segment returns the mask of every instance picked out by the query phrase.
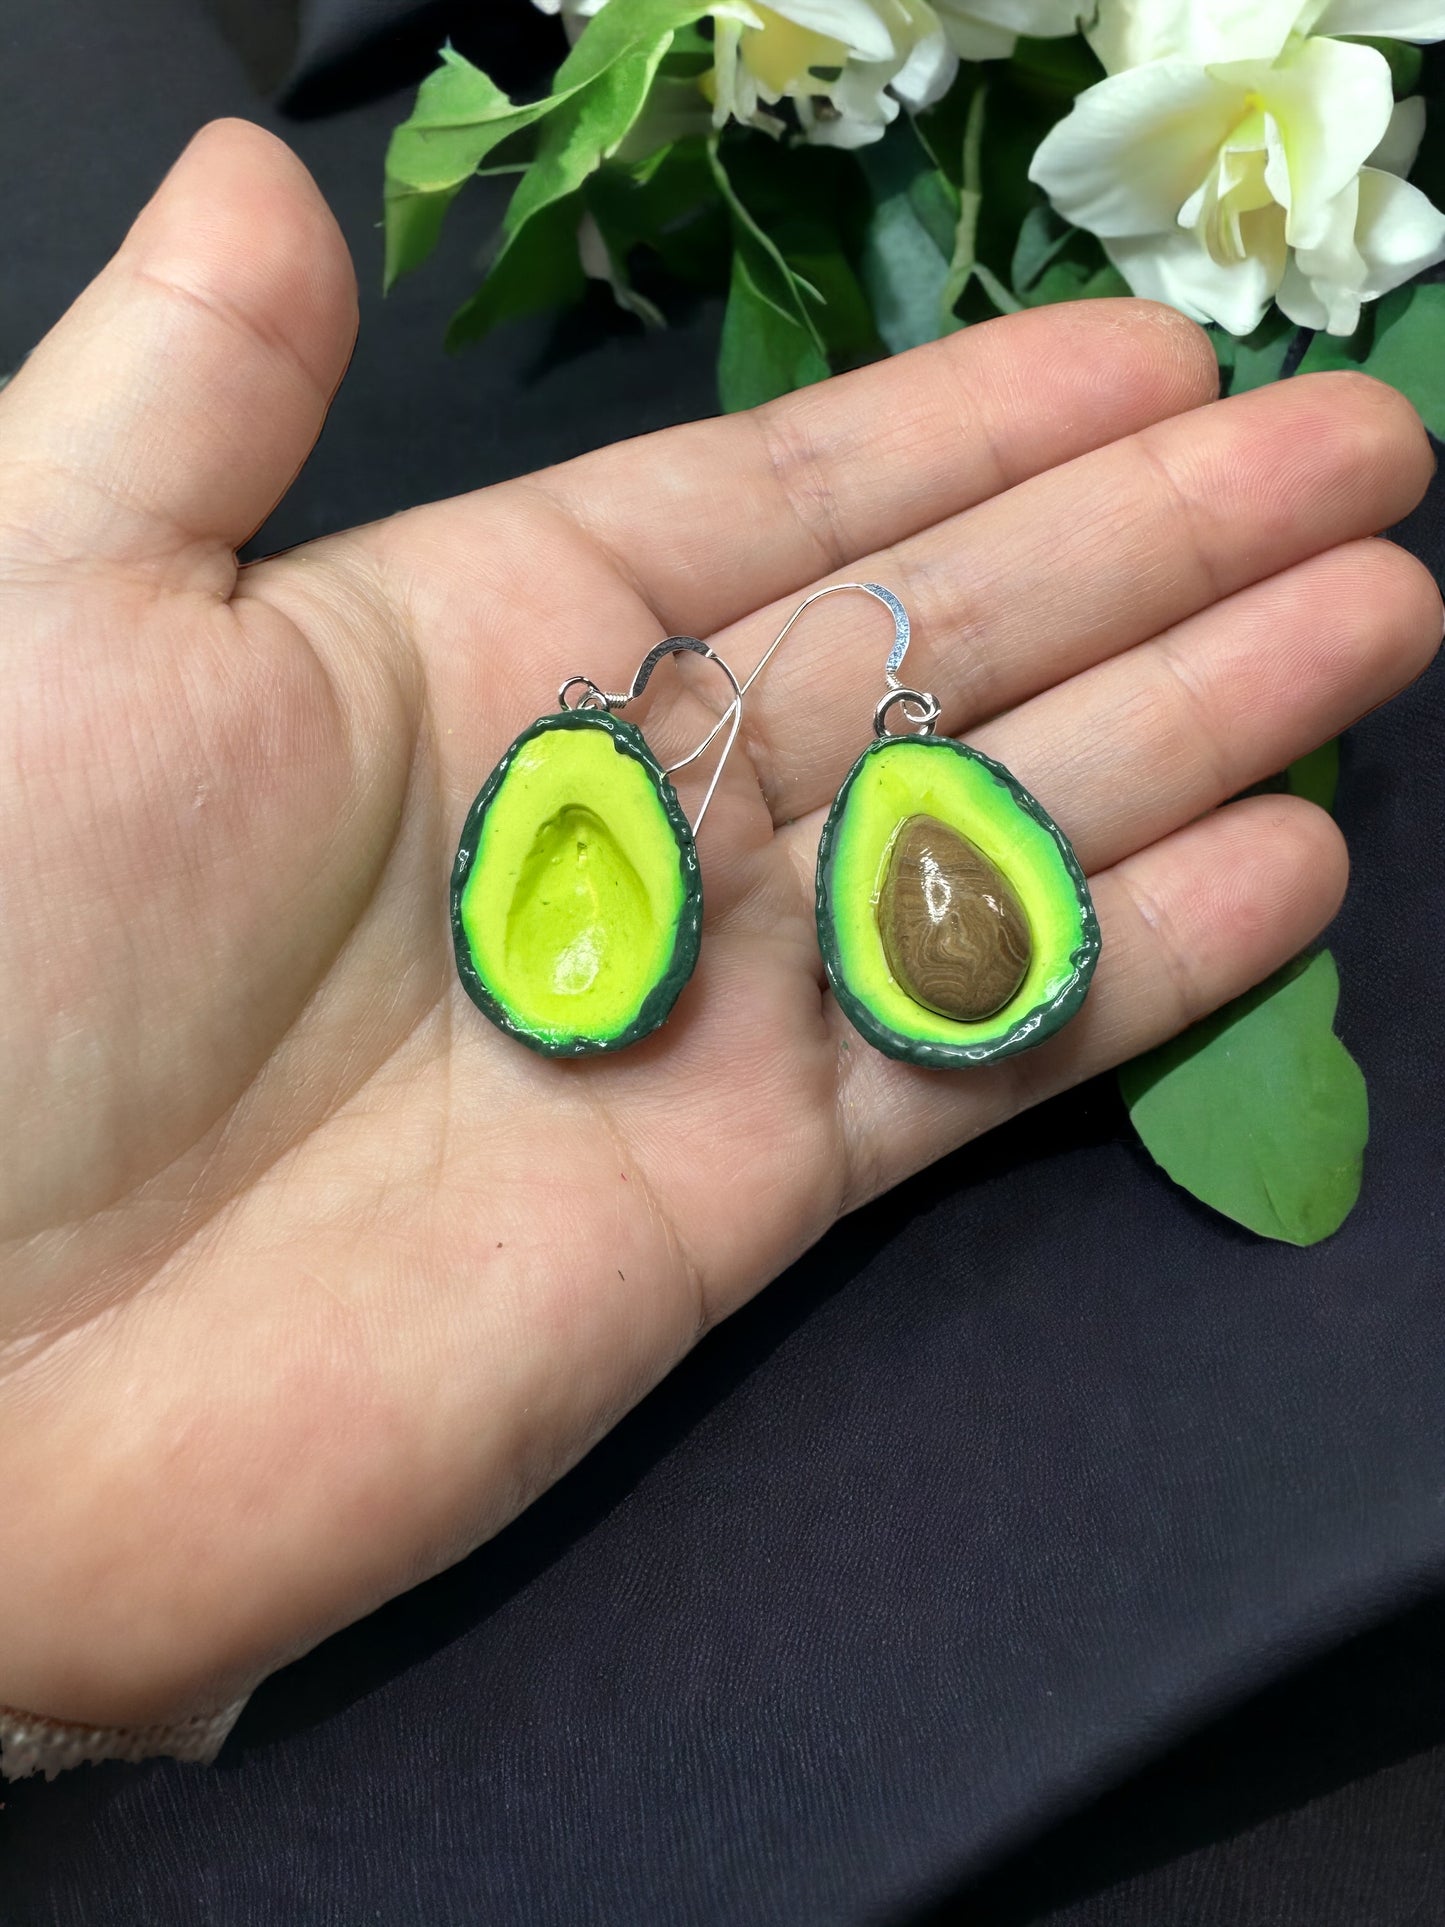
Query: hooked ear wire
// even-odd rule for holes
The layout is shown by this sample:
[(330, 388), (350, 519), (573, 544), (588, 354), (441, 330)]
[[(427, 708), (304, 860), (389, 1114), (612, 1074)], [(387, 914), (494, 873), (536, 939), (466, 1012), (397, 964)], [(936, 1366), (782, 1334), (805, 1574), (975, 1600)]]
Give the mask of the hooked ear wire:
[(921, 692), (904, 691), (896, 675), (906, 654), (911, 638), (911, 621), (903, 604), (893, 592), (880, 584), (859, 581), (831, 584), (813, 592), (799, 604), (752, 670), (742, 688), (744, 694), (762, 672), (796, 623), (813, 604), (828, 596), (849, 591), (864, 593), (882, 604), (893, 617), (894, 639), (885, 664), (885, 672), (890, 691), (925, 700)]
[[(732, 700), (707, 736), (693, 751), (664, 768), (668, 776), (693, 763), (704, 753), (724, 727), (729, 725), (726, 743), (692, 827), (694, 835), (698, 834), (738, 735), (745, 685), (741, 686), (728, 664), (710, 645), (694, 637), (675, 636), (664, 639), (645, 655), (627, 692), (605, 692), (587, 676), (575, 675), (564, 682), (559, 692), (559, 706), (565, 711), (571, 708), (616, 711), (641, 696), (656, 666), (667, 657), (692, 652), (719, 667), (732, 689)], [(575, 704), (569, 702), (569, 692), (580, 685), (587, 691)]]
[(941, 710), (935, 695), (903, 685), (897, 674), (911, 641), (911, 621), (903, 604), (893, 592), (880, 584), (860, 581), (832, 584), (812, 593), (799, 604), (742, 686), (744, 693), (761, 672), (799, 618), (814, 603), (827, 596), (847, 591), (861, 592), (880, 602), (891, 614), (894, 624), (894, 639), (885, 663), (886, 692), (875, 709), (873, 721), (875, 734), (881, 737), (890, 733), (886, 725), (890, 710), (897, 704), (918, 734), (930, 734)]
[(796, 607), (740, 687), (735, 703), (722, 716), (694, 755), (701, 753), (733, 716), (733, 727), (728, 746), (730, 751), (740, 718), (741, 702), (800, 618), (813, 604), (828, 596), (848, 591), (864, 593), (883, 605), (893, 618), (894, 638), (885, 663), (886, 692), (874, 711), (874, 732), (880, 736), (888, 734), (887, 717), (893, 706), (900, 705), (906, 718), (920, 735), (930, 734), (941, 710), (935, 695), (903, 685), (897, 674), (911, 641), (911, 621), (903, 604), (893, 592), (881, 584), (860, 581), (830, 584), (811, 593)]

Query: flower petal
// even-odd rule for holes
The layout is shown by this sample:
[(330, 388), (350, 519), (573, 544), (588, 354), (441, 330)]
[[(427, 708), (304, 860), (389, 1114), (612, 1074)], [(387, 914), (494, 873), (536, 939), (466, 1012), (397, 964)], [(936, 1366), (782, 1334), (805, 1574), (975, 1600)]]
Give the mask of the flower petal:
[(1413, 166), (1425, 131), (1426, 105), (1422, 96), (1415, 96), (1397, 103), (1384, 137), (1368, 158), (1366, 165), (1405, 177)]
[(1359, 35), (1424, 42), (1445, 38), (1445, 7), (1440, 0), (1327, 0), (1301, 32), (1334, 35)]
[(746, 121), (757, 108), (757, 84), (740, 59), (741, 26), (735, 20), (720, 17), (715, 23), (714, 44), (714, 124), (721, 128), (730, 117)]
[(1275, 297), (1277, 305), (1286, 317), (1300, 326), (1316, 331), (1325, 331), (1328, 318), (1328, 309), (1292, 256), (1291, 256)]
[(826, 103), (820, 106), (818, 96), (800, 96), (795, 103), (804, 134), (812, 144), (852, 150), (879, 140), (900, 111), (899, 103), (885, 90), (893, 63), (881, 65), (850, 64), (828, 90)]
[(850, 49), (844, 42), (821, 34), (777, 14), (763, 15), (763, 30), (746, 34), (740, 44), (741, 59), (757, 80), (764, 96), (776, 100), (787, 94), (812, 90), (813, 72), (841, 69), (850, 59)]
[(1295, 264), (1325, 308), (1324, 328), (1332, 334), (1349, 335), (1358, 323), (1367, 267), (1356, 243), (1360, 176), (1356, 175), (1342, 189), (1328, 211), (1315, 245), (1294, 249)]
[(846, 44), (861, 60), (887, 62), (898, 56), (893, 40), (876, 7), (863, 0), (767, 0), (772, 11), (799, 26)]
[(1038, 38), (1051, 38), (1069, 35), (1076, 31), (1080, 12), (1089, 12), (1089, 0), (936, 0), (936, 9), (941, 14), (954, 12), (1014, 34)]
[(941, 4), (939, 10), (941, 24), (951, 47), (960, 58), (975, 61), (1006, 59), (1012, 55), (1018, 36), (1012, 31), (978, 19), (970, 12), (966, 13)]
[(1365, 264), (1364, 299), (1373, 300), (1445, 258), (1445, 217), (1420, 189), (1383, 170), (1366, 167), (1359, 177), (1359, 208), (1355, 239)]
[(1197, 321), (1215, 321), (1233, 335), (1249, 334), (1259, 323), (1274, 294), (1283, 263), (1282, 245), (1274, 262), (1266, 258), (1263, 252), (1224, 266), (1217, 263), (1191, 233), (1177, 230), (1156, 236), (1106, 240), (1104, 248), (1135, 294), (1174, 307)]
[(1108, 72), (1117, 73), (1155, 60), (1179, 58), (1202, 64), (1245, 59), (1273, 59), (1283, 49), (1298, 20), (1302, 0), (1211, 0), (1206, 6), (1198, 0), (1100, 0), (1095, 21), (1085, 28), (1086, 37)]
[(1365, 168), (1349, 198), (1354, 210), (1352, 243), (1354, 281), (1349, 282), (1322, 252), (1298, 255), (1287, 270), (1277, 297), (1281, 309), (1300, 325), (1342, 336), (1354, 332), (1363, 302), (1373, 300), (1445, 258), (1445, 218), (1419, 189), (1383, 170)]
[[(1270, 68), (1263, 83), (1256, 82), (1276, 131), (1265, 175), (1269, 188), (1287, 212), (1287, 239), (1295, 247), (1323, 246), (1333, 218), (1333, 203), (1386, 134), (1394, 111), (1389, 65), (1376, 49), (1314, 37), (1300, 43)], [(1218, 69), (1227, 78), (1231, 69)]]
[(1171, 59), (1110, 76), (1077, 96), (1071, 112), (1052, 128), (1035, 153), (1028, 173), (1067, 219), (1103, 237), (1148, 236), (1173, 227), (1180, 209), (1214, 166), (1219, 149), (1243, 110), (1243, 92), (1192, 64)]
[(918, 110), (934, 104), (947, 91), (957, 71), (959, 56), (947, 41), (941, 27), (935, 26), (932, 32), (919, 40), (890, 82), (892, 93), (910, 109)]

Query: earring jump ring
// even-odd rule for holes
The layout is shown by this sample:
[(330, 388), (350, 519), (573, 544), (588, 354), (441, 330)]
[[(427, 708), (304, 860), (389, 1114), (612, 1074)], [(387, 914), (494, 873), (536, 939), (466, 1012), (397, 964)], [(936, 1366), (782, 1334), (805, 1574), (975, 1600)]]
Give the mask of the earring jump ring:
[[(873, 718), (874, 735), (881, 738), (899, 735), (930, 736), (941, 711), (939, 702), (933, 694), (900, 685), (887, 691), (875, 707)], [(914, 727), (910, 730), (895, 730), (889, 727), (889, 714), (895, 705), (901, 706), (904, 717)]]
[[(614, 700), (588, 677), (584, 675), (574, 675), (566, 680), (560, 688), (558, 697), (559, 707), (566, 712), (576, 709), (596, 710), (610, 710), (614, 705)], [(569, 692), (577, 687), (583, 687), (587, 693), (575, 703), (569, 702)]]

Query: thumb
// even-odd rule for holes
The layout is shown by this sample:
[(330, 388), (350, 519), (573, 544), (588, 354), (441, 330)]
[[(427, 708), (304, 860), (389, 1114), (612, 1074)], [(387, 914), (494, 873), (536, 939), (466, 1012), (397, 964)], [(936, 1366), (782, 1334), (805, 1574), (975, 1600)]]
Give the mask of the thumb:
[(111, 261), (35, 351), (0, 398), (0, 573), (105, 565), (228, 593), (234, 574), (234, 551), (274, 506), (313, 445), (349, 355), (356, 328), (355, 281), (344, 239), (308, 172), (281, 142), (248, 122), (224, 121), (207, 126), (188, 146)]

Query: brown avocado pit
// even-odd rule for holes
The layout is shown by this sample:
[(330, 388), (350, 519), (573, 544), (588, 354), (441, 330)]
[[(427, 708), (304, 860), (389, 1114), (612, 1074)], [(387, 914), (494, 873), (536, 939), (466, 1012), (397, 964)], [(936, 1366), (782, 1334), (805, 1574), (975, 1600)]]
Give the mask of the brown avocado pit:
[(976, 845), (933, 816), (918, 814), (903, 821), (893, 842), (876, 913), (887, 965), (903, 992), (923, 1007), (961, 1022), (983, 1021), (1013, 999), (1027, 973), (1033, 952), (1029, 923), (1009, 883)]

